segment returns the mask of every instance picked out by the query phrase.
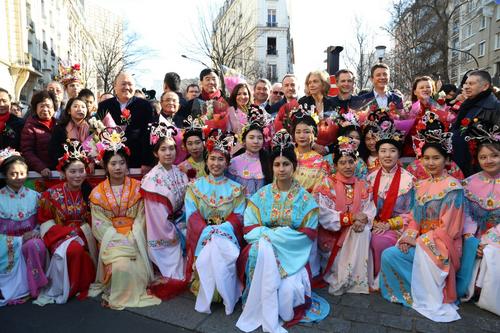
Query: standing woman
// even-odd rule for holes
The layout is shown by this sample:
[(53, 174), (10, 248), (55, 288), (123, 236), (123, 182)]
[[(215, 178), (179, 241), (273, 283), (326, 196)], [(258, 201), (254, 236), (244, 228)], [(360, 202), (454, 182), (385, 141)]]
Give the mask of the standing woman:
[(246, 197), (250, 197), (262, 187), (272, 182), (272, 176), (270, 167), (268, 154), (263, 147), (266, 140), (269, 134), (269, 129), (265, 127), (266, 125), (264, 110), (256, 108), (252, 108), (249, 112), (249, 117), (247, 125), (243, 128), (242, 137), (244, 149), (243, 153), (233, 157), (229, 166), (228, 173), (228, 177), (242, 185), (244, 188)]
[(446, 173), (445, 164), (452, 152), (452, 133), (444, 132), (432, 113), (428, 112), (422, 119), (424, 128), (414, 139), (416, 153), (421, 154), (423, 165), (432, 176), (428, 179), (417, 181), (415, 185), (415, 196), (409, 216), (409, 224), (395, 246), (388, 248), (382, 253), (380, 277), (379, 281), (382, 296), (387, 300), (411, 307), (429, 319), (440, 322), (448, 322), (460, 319), (455, 302), (457, 298), (455, 276), (460, 264), (464, 218), (464, 191), (459, 181)]
[(161, 300), (148, 294), (146, 289), (153, 276), (153, 271), (147, 253), (146, 238), (144, 234), (145, 224), (144, 204), (140, 192), (140, 182), (126, 176), (128, 169), (129, 148), (124, 144), (124, 132), (119, 128), (106, 128), (101, 134), (101, 144), (103, 148), (99, 155), (108, 178), (97, 185), (93, 190), (90, 196), (90, 203), (92, 218), (92, 230), (100, 249), (98, 259), (96, 283), (91, 290), (91, 296), (96, 296), (103, 291), (103, 305), (115, 309), (120, 310), (126, 307), (141, 307), (160, 304)]
[(337, 171), (335, 175), (329, 176), (313, 191), (320, 208), (318, 242), (322, 273), (314, 282), (319, 286), (324, 285), (323, 280), (329, 284), (329, 294), (338, 295), (346, 293), (369, 293), (370, 272), (371, 273), (369, 260), (370, 232), (373, 220), (376, 214), (376, 209), (372, 199), (371, 189), (369, 183), (356, 177), (354, 173), (358, 156), (355, 141), (347, 137), (338, 137), (339, 143), (335, 150), (333, 162)]
[(470, 299), (474, 294), (475, 285), (481, 288), (480, 296), (477, 305), (500, 316), (500, 289), (498, 281), (500, 274), (498, 266), (500, 258), (500, 126), (482, 122), (471, 122), (466, 140), (474, 141), (477, 146), (475, 156), (482, 170), (478, 173), (467, 178), (463, 183), (467, 205), (467, 214), (464, 229), (464, 250), (461, 269), (457, 275), (457, 288), (458, 296)]
[(183, 121), (188, 125), (184, 128), (182, 140), (184, 149), (188, 152), (188, 158), (178, 165), (179, 169), (187, 175), (190, 180), (206, 176), (204, 155), (205, 151), (204, 142), (203, 128), (202, 124), (198, 118), (192, 119), (192, 117), (188, 115), (188, 120)]
[(295, 152), (298, 160), (298, 165), (294, 173), (294, 177), (302, 187), (304, 187), (310, 194), (316, 185), (320, 183), (329, 172), (329, 167), (322, 155), (313, 150), (312, 147), (317, 131), (317, 127), (316, 120), (312, 117), (317, 117), (317, 114), (311, 114), (311, 112), (302, 108), (298, 108), (292, 115), (292, 133), (296, 146)]
[(49, 147), (49, 154), (53, 161), (53, 165), (57, 165), (59, 160), (65, 153), (63, 146), (66, 142), (67, 139), (76, 140), (82, 144), (89, 135), (89, 125), (87, 121), (89, 114), (86, 102), (83, 98), (77, 97), (69, 100), (65, 108), (65, 112), (62, 114), (58, 124), (54, 128)]
[(183, 252), (186, 231), (184, 209), (184, 199), (188, 182), (188, 177), (174, 165), (177, 149), (175, 138), (177, 131), (172, 122), (161, 123), (152, 126), (150, 140), (153, 145), (153, 152), (159, 163), (142, 179), (141, 190), (145, 206), (148, 252), (152, 262), (158, 267), (162, 278), (152, 286), (152, 290), (155, 295), (163, 299), (170, 298), (183, 291), (187, 286), (185, 280), (185, 266)]
[(31, 115), (26, 122), (21, 134), (21, 154), (25, 157), (30, 169), (39, 173), (46, 178), (50, 176), (51, 168), (55, 168), (57, 163), (49, 156), (49, 148), (53, 129), (55, 125), (56, 121), (54, 117), (55, 111), (56, 99), (52, 92), (42, 91), (33, 95), (31, 102)]
[(365, 123), (362, 132), (362, 139), (364, 146), (367, 149), (363, 152), (362, 157), (367, 167), (368, 175), (380, 168), (380, 162), (378, 156), (377, 145), (378, 137), (378, 133), (380, 129), (379, 124), (380, 123), (379, 119), (380, 117), (375, 113), (371, 113), (368, 117), (368, 119)]
[(90, 223), (91, 218), (88, 203), (88, 199), (91, 189), (89, 184), (85, 182), (86, 178), (86, 170), (89, 162), (79, 140), (68, 140), (63, 146), (64, 155), (59, 159), (57, 170), (64, 176), (64, 182), (58, 184), (43, 192), (40, 201), (40, 206), (38, 210), (38, 220), (41, 225), (41, 235), (52, 256), (50, 265), (47, 272), (50, 282), (37, 300), (37, 304), (42, 305), (55, 302), (59, 304), (66, 303), (69, 297), (77, 295), (80, 300), (87, 297), (90, 284), (95, 280), (95, 265), (97, 261), (97, 250), (95, 240), (92, 234)]
[(24, 297), (29, 296), (36, 298), (41, 290), (48, 282), (45, 271), (46, 248), (40, 237), (40, 233), (36, 221), (36, 214), (39, 196), (37, 192), (25, 187), (24, 183), (28, 174), (28, 167), (26, 162), (17, 151), (7, 148), (0, 151), (0, 171), (5, 175), (6, 185), (0, 191), (0, 305), (22, 303)]
[(232, 132), (239, 136), (241, 135), (243, 128), (247, 122), (248, 113), (250, 106), (253, 102), (251, 91), (249, 85), (246, 83), (240, 83), (235, 86), (229, 98), (228, 121), (227, 130)]
[(207, 140), (207, 148), (206, 163), (209, 174), (188, 185), (185, 202), (187, 225), (187, 239), (186, 243), (187, 257), (187, 281), (191, 280), (191, 273), (194, 268), (194, 277), (191, 288), (196, 297), (195, 311), (209, 313), (212, 300), (222, 300), (225, 306), (225, 311), (227, 315), (232, 313), (237, 302), (241, 295), (242, 287), (237, 277), (236, 266), (236, 261), (239, 256), (243, 233), (243, 214), (245, 207), (244, 191), (242, 186), (224, 176), (229, 161), (234, 139), (231, 135), (224, 135), (220, 129), (213, 129)]
[[(274, 179), (273, 183), (265, 186), (259, 190), (250, 198), (245, 213), (245, 240), (249, 243), (242, 252), (239, 262), (240, 270), (246, 277), (246, 286), (243, 299), (244, 303), (243, 311), (236, 325), (240, 329), (248, 333), (262, 326), (263, 332), (283, 332), (280, 319), (289, 325), (300, 321), (311, 306), (311, 285), (308, 272), (306, 268), (317, 231), (318, 217), (318, 207), (314, 199), (293, 177), (297, 162), (291, 137), (284, 129), (275, 134), (273, 141), (272, 160)], [(315, 313), (308, 312), (307, 317), (319, 320), (327, 316), (328, 310), (315, 306)]]
[[(410, 205), (413, 199), (414, 193), (414, 177), (408, 172), (402, 168), (399, 162), (399, 158), (402, 153), (404, 138), (404, 134), (396, 129), (394, 124), (390, 118), (386, 118), (379, 125), (380, 130), (377, 134), (376, 148), (381, 167), (369, 175), (368, 179), (373, 189), (373, 196), (375, 205), (377, 209), (377, 215), (373, 223), (373, 226), (370, 245), (373, 259), (374, 277), (377, 277), (380, 269), (380, 258), (383, 251), (387, 248), (395, 245), (407, 222), (406, 214), (410, 212)], [(378, 285), (376, 282), (373, 287), (378, 289)]]

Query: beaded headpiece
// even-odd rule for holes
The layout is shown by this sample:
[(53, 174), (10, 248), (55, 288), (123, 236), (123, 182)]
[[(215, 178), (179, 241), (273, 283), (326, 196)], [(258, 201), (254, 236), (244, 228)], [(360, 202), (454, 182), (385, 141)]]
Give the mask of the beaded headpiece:
[(446, 128), (440, 120), (438, 115), (435, 113), (427, 110), (416, 128), (418, 132), (417, 135), (412, 137), (413, 144), (413, 148), (418, 158), (422, 155), (422, 149), (426, 142), (440, 145), (449, 155), (453, 152), (452, 140), (453, 133), (446, 131)]
[(489, 122), (483, 120), (479, 121), (476, 117), (471, 121), (469, 119), (466, 130), (466, 135), (464, 139), (468, 142), (474, 140), (479, 143), (500, 143), (500, 126), (496, 124), (493, 125)]
[(55, 78), (65, 86), (73, 82), (82, 82), (80, 71), (80, 64), (75, 64), (71, 66), (66, 67), (60, 64), (59, 67), (59, 76)]
[(73, 161), (77, 160), (83, 162), (84, 164), (88, 164), (89, 160), (85, 151), (83, 147), (79, 141), (74, 139), (67, 139), (65, 143), (63, 144), (63, 148), (65, 152), (62, 157), (58, 159), (58, 163), (56, 167), (57, 171), (62, 171), (62, 168), (67, 164)]
[(207, 139), (206, 147), (208, 152), (210, 153), (214, 151), (219, 151), (226, 155), (230, 154), (231, 150), (235, 143), (235, 138), (233, 133), (229, 132), (223, 133), (221, 129), (213, 129), (209, 135)]
[(21, 156), (21, 154), (13, 148), (8, 147), (0, 151), (0, 166), (8, 159), (11, 157), (16, 156)]
[(124, 150), (126, 154), (130, 156), (130, 152), (129, 148), (125, 144), (127, 139), (124, 132), (121, 127), (106, 127), (99, 135), (101, 141), (97, 144), (97, 148), (99, 152), (98, 159), (100, 161), (104, 155), (106, 151), (110, 151), (117, 152), (122, 149)]
[(338, 140), (338, 149), (339, 153), (343, 156), (346, 156), (353, 155), (357, 157), (359, 156), (357, 149), (355, 148), (355, 144), (353, 139), (349, 137), (343, 136), (339, 136), (337, 140)]
[(400, 131), (401, 130), (396, 129), (394, 122), (391, 118), (387, 116), (380, 119), (380, 121), (377, 125), (377, 132), (373, 134), (377, 137), (377, 140), (392, 140), (401, 143), (404, 139), (404, 132)]
[(336, 124), (340, 126), (341, 127), (353, 126), (360, 127), (358, 118), (356, 114), (353, 110), (349, 110), (348, 112), (340, 114), (338, 114), (334, 120)]
[(294, 145), (292, 137), (285, 129), (280, 130), (274, 134), (272, 141), (272, 149), (274, 150), (278, 150), (279, 148), (280, 156), (285, 149), (294, 148)]
[(292, 110), (291, 117), (292, 121), (296, 121), (297, 119), (301, 119), (307, 117), (311, 117), (317, 125), (319, 122), (319, 118), (318, 114), (315, 109), (317, 108), (313, 105), (309, 106), (305, 103), (304, 105), (300, 104)]
[(172, 122), (169, 119), (163, 118), (159, 123), (150, 124), (150, 145), (154, 145), (162, 138), (173, 139), (178, 133), (176, 128)]

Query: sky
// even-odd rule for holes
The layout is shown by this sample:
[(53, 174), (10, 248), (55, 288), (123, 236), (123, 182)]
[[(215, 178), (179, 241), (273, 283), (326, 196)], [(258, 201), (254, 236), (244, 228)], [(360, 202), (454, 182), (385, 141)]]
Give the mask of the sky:
[[(187, 54), (196, 34), (200, 12), (205, 12), (222, 4), (223, 0), (190, 0), (172, 1), (150, 0), (101, 0), (98, 4), (123, 17), (127, 24), (127, 29), (140, 36), (140, 47), (151, 49), (154, 53), (132, 70), (135, 75), (138, 86), (160, 90), (164, 74), (174, 70), (183, 78), (195, 78), (204, 66), (199, 63), (181, 57), (182, 54)], [(351, 0), (347, 1), (331, 0), (288, 0), (291, 31), (294, 42), (295, 58), (294, 71), (301, 82), (309, 71), (326, 68), (324, 50), (329, 46), (344, 45), (344, 50), (341, 54), (340, 63), (341, 67), (348, 67), (345, 55), (354, 52), (353, 43), (355, 36), (355, 17), (362, 22), (363, 28), (370, 36), (366, 47), (372, 49), (377, 45), (386, 45), (390, 50), (391, 44), (390, 37), (380, 28), (388, 23), (391, 0)], [(200, 57), (199, 60), (209, 64), (208, 60)]]

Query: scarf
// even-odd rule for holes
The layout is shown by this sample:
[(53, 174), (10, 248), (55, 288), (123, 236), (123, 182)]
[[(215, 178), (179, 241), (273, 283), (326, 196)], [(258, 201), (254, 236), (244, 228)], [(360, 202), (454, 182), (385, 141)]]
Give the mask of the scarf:
[[(378, 215), (379, 220), (383, 221), (387, 221), (391, 217), (397, 200), (397, 196), (399, 188), (401, 177), (401, 167), (398, 165), (395, 175), (392, 180), (388, 191), (386, 194), (385, 200), (382, 208)], [(382, 173), (382, 168), (380, 168), (377, 173), (374, 184), (373, 191), (373, 199), (376, 207), (378, 207), (379, 190), (381, 177)]]
[(53, 118), (46, 120), (42, 120), (39, 118), (37, 118), (39, 122), (50, 130), (52, 129), (55, 123), (55, 119)]
[(9, 120), (10, 114), (11, 113), (7, 112), (5, 113), (0, 115), (0, 134), (5, 129), (7, 121)]
[(84, 142), (87, 137), (88, 137), (89, 133), (89, 127), (88, 123), (84, 120), (79, 123), (81, 124), (77, 124), (71, 120), (66, 126), (66, 131), (68, 140), (69, 139), (75, 139), (79, 141), (80, 142)]
[(354, 195), (352, 201), (352, 208), (350, 211), (354, 213), (359, 212), (361, 204), (362, 194), (362, 188), (360, 185), (358, 180), (354, 176), (347, 178), (337, 172), (335, 176), (336, 181), (335, 184), (335, 191), (336, 195), (335, 202), (335, 206), (337, 211), (344, 212), (348, 211), (346, 196), (345, 185), (353, 185)]
[(207, 92), (202, 89), (201, 95), (201, 99), (205, 101), (212, 100), (219, 100), (221, 97), (221, 91), (219, 90), (215, 91), (217, 92), (211, 93), (211, 94)]

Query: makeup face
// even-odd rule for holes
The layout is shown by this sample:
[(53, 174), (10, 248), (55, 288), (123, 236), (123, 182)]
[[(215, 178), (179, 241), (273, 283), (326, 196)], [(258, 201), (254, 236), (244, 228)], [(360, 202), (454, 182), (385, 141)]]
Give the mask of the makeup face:
[(64, 170), (64, 176), (70, 189), (75, 189), (80, 188), (84, 181), (86, 177), (86, 172), (84, 163), (80, 161), (74, 161)]
[(379, 148), (378, 152), (378, 156), (380, 163), (385, 170), (389, 171), (397, 164), (399, 157), (399, 150), (393, 145), (389, 143), (383, 143)]
[(188, 137), (185, 144), (187, 152), (196, 160), (202, 156), (204, 148), (203, 143), (203, 142), (200, 137), (194, 135), (189, 137)]
[(493, 147), (489, 146), (481, 146), (481, 147), (478, 153), (478, 158), (479, 164), (482, 170), (493, 176), (497, 175), (500, 171), (500, 152)]
[(15, 191), (19, 191), (24, 184), (26, 180), (28, 175), (28, 171), (27, 166), (23, 163), (13, 162), (6, 172), (6, 183), (9, 187)]
[(80, 123), (87, 115), (87, 111), (88, 111), (86, 103), (83, 102), (79, 100), (74, 100), (70, 108), (70, 115), (72, 120), (76, 123)]
[(365, 135), (365, 144), (370, 153), (375, 153), (376, 151), (376, 145), (377, 139), (375, 135), (370, 131)]
[(278, 181), (288, 181), (292, 179), (294, 171), (293, 164), (289, 159), (283, 156), (279, 156), (274, 159), (273, 164), (273, 172), (274, 178)]
[(445, 167), (446, 158), (434, 147), (428, 147), (424, 152), (421, 160), (424, 167), (428, 172), (432, 176), (440, 176), (442, 173)]
[(127, 165), (126, 160), (120, 155), (116, 154), (111, 157), (106, 166), (107, 171), (110, 177), (118, 182), (123, 181), (127, 173)]
[(245, 148), (248, 152), (253, 153), (259, 153), (263, 146), (264, 140), (262, 132), (258, 130), (252, 130), (247, 133), (247, 134), (244, 141)]
[(296, 125), (294, 133), (294, 137), (296, 144), (300, 147), (306, 148), (306, 147), (310, 148), (312, 141), (313, 143), (314, 136), (314, 132), (312, 127), (304, 123), (300, 123)]
[(218, 151), (214, 151), (210, 153), (209, 154), (207, 160), (207, 167), (209, 171), (210, 174), (214, 177), (218, 177), (223, 175), (225, 170), (227, 166), (227, 162), (225, 157), (224, 154)]
[(359, 147), (360, 141), (361, 143), (361, 138), (359, 133), (357, 132), (359, 131), (351, 131), (347, 136), (351, 138), (353, 141), (354, 148), (356, 151)]
[(337, 172), (338, 172), (345, 177), (348, 178), (352, 177), (354, 175), (356, 160), (351, 156), (342, 156), (338, 161), (336, 166)]
[(174, 140), (172, 139), (165, 139), (163, 141), (158, 149), (158, 151), (154, 153), (155, 157), (157, 157), (159, 161), (166, 169), (170, 169), (175, 160), (176, 156), (176, 144)]

